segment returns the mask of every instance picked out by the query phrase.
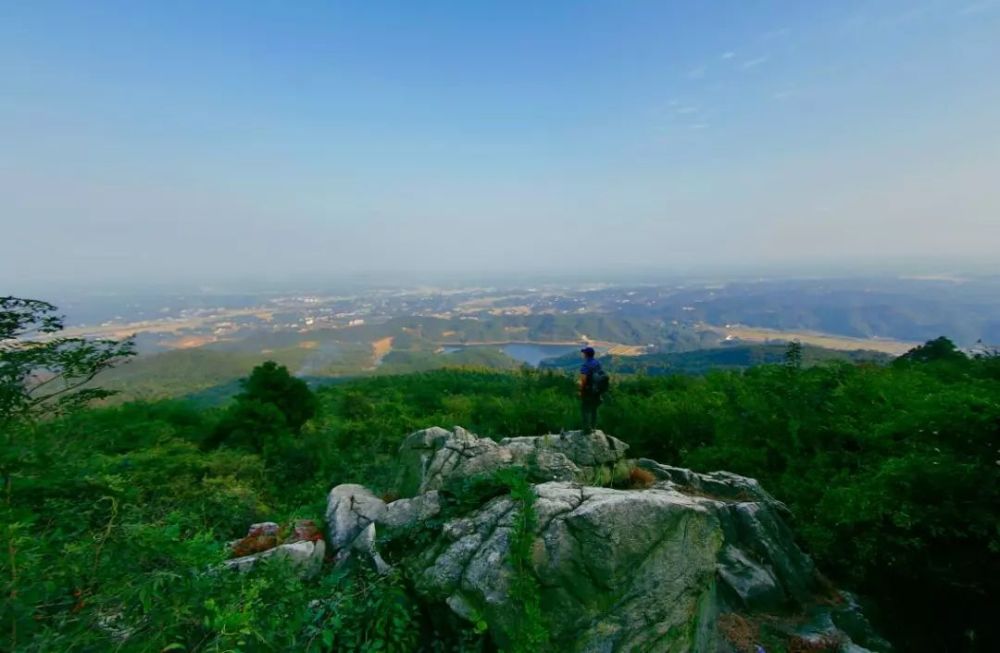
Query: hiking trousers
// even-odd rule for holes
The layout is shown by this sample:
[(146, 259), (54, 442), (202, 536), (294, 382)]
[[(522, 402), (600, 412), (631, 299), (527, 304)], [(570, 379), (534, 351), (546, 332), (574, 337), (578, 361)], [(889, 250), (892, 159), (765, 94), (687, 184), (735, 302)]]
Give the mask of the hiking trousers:
[(593, 432), (596, 428), (597, 424), (597, 413), (600, 402), (598, 401), (583, 399), (581, 402), (582, 428), (585, 433)]

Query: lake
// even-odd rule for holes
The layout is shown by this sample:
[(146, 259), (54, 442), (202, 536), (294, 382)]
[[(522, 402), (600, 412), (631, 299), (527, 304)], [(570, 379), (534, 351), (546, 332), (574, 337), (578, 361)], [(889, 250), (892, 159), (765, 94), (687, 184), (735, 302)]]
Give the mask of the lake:
[(504, 345), (471, 345), (467, 347), (452, 346), (443, 348), (443, 353), (453, 353), (464, 348), (486, 347), (498, 349), (510, 357), (536, 368), (542, 360), (560, 356), (580, 350), (580, 346), (576, 345), (521, 343), (509, 343)]

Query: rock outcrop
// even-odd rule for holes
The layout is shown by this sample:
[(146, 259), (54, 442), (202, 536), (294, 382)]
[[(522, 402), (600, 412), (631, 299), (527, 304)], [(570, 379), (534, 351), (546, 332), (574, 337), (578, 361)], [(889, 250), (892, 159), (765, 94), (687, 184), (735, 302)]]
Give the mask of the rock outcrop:
[(492, 473), (504, 468), (514, 466), (526, 468), (535, 482), (556, 481), (599, 482), (613, 472), (616, 464), (622, 462), (628, 444), (599, 432), (583, 437), (576, 433), (502, 439), (499, 443), (486, 438), (480, 438), (458, 426), (451, 432), (437, 426), (410, 434), (400, 447), (402, 469), (398, 489), (403, 496), (411, 496), (439, 489), (451, 478), (465, 478)]
[(251, 525), (246, 537), (230, 543), (230, 549), (234, 557), (224, 562), (223, 566), (228, 569), (243, 572), (248, 571), (261, 562), (267, 560), (286, 560), (305, 578), (313, 577), (320, 572), (325, 558), (326, 544), (319, 530), (311, 520), (298, 520), (290, 526), (288, 537), (281, 539), (279, 524), (272, 522), (264, 522)]
[[(626, 444), (600, 432), (512, 438), (495, 442), (462, 430), (433, 428), (411, 434), (402, 445), (401, 491), (409, 496), (387, 504), (360, 485), (341, 485), (330, 491), (327, 515), (330, 545), (341, 563), (360, 553), (384, 572), (394, 564), (404, 566), (425, 601), (446, 605), (460, 617), (484, 619), (501, 649), (521, 624), (521, 608), (509, 595), (514, 571), (507, 560), (520, 503), (505, 493), (458, 497), (471, 481), (511, 467), (521, 468), (532, 483), (537, 520), (530, 568), (540, 588), (542, 610), (556, 650), (583, 652), (648, 651), (754, 651), (721, 624), (768, 622), (768, 626), (819, 650), (861, 652), (888, 648), (871, 631), (854, 602), (823, 584), (810, 559), (798, 548), (786, 523), (787, 509), (751, 479), (727, 473), (700, 474), (646, 460), (626, 461)], [(632, 467), (643, 469), (657, 480), (645, 490), (611, 486), (628, 480)], [(402, 542), (420, 532), (420, 547), (405, 547), (401, 556), (380, 552), (377, 538)]]

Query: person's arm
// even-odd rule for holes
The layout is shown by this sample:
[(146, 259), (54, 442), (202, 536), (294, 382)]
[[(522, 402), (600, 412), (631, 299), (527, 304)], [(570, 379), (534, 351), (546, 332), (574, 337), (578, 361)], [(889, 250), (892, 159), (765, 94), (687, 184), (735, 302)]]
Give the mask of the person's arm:
[(579, 374), (579, 386), (578, 390), (581, 397), (584, 396), (587, 384), (588, 376), (584, 373)]

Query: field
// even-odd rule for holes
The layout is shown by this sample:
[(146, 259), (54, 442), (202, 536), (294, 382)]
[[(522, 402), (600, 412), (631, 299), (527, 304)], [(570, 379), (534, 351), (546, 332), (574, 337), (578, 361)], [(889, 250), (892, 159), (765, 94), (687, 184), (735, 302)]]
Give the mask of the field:
[(896, 356), (901, 355), (920, 343), (878, 338), (858, 338), (808, 331), (780, 330), (740, 326), (717, 327), (709, 325), (704, 325), (707, 329), (715, 331), (727, 339), (737, 339), (745, 342), (758, 343), (798, 341), (804, 344), (809, 344), (824, 348), (844, 351), (865, 350), (876, 351)]
[(372, 346), (373, 365), (378, 366), (382, 360), (392, 349), (394, 338), (390, 336), (373, 341)]
[(266, 322), (273, 320), (273, 312), (257, 308), (218, 311), (206, 316), (194, 316), (177, 319), (147, 320), (138, 322), (106, 324), (98, 326), (83, 326), (66, 328), (60, 335), (64, 337), (93, 337), (118, 339), (141, 333), (178, 333), (195, 329), (203, 329), (215, 323), (233, 318), (246, 317), (255, 317)]

